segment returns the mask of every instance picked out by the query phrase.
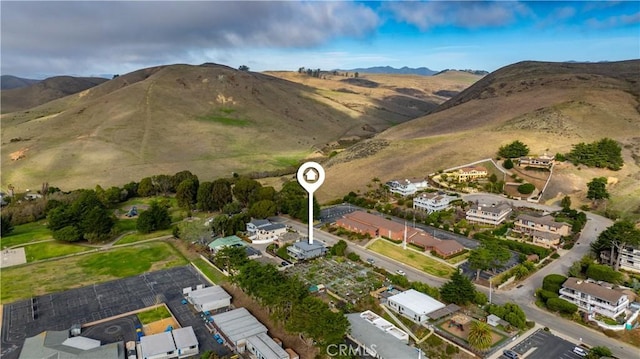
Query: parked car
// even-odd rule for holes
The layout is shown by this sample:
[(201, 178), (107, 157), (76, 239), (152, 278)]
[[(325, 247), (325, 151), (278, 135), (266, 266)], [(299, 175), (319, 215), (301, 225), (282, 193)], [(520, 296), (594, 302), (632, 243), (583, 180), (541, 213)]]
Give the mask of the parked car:
[(518, 359), (519, 357), (519, 356), (515, 351), (509, 350), (504, 350), (503, 353), (504, 356), (510, 359)]
[(369, 264), (374, 264), (375, 262), (376, 261), (372, 258), (368, 258), (367, 261)]
[(395, 272), (398, 274), (404, 276), (406, 276), (406, 274), (403, 270), (399, 269)]
[(573, 353), (574, 353), (578, 355), (583, 357), (587, 356), (588, 352), (584, 349), (582, 347), (576, 346), (575, 348), (574, 346)]

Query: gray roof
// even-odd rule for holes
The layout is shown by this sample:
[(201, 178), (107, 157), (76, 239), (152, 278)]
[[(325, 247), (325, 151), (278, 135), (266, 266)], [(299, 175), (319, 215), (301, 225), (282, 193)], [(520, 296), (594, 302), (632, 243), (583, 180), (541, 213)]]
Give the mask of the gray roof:
[(480, 210), (484, 212), (490, 213), (494, 213), (499, 214), (511, 210), (511, 206), (508, 203), (502, 202), (497, 205), (493, 205), (473, 204), (471, 206), (472, 209)]
[(311, 244), (309, 244), (308, 240), (300, 240), (300, 241), (293, 243), (293, 245), (301, 250), (306, 251), (310, 251), (318, 249), (325, 248), (325, 247), (324, 243), (317, 240), (316, 240)]
[(177, 348), (187, 348), (191, 346), (199, 344), (194, 332), (193, 328), (190, 326), (188, 327), (175, 329), (171, 331)]
[(227, 338), (235, 344), (240, 340), (262, 333), (267, 333), (267, 328), (261, 323), (245, 308), (240, 308), (219, 314), (213, 316), (213, 322), (223, 333)]
[(208, 287), (190, 292), (188, 294), (189, 296), (195, 304), (202, 304), (210, 302), (217, 301), (225, 299), (230, 299), (231, 297), (221, 286), (217, 286)]
[(260, 334), (247, 338), (247, 342), (257, 349), (262, 355), (265, 359), (289, 359), (289, 356), (287, 352), (270, 337), (265, 333), (260, 333)]
[(259, 228), (262, 226), (268, 225), (272, 223), (268, 220), (264, 219), (253, 219), (248, 223), (250, 223)]
[(142, 353), (142, 357), (145, 358), (157, 355), (163, 353), (171, 352), (176, 350), (173, 338), (170, 332), (164, 332), (156, 334), (142, 337), (141, 336), (140, 343)]
[(269, 231), (286, 228), (286, 225), (285, 225), (281, 223), (272, 223), (274, 224), (270, 224), (259, 227), (260, 230)]
[(349, 336), (357, 343), (366, 347), (375, 349), (378, 358), (385, 359), (414, 359), (418, 357), (417, 349), (407, 345), (393, 336), (384, 332), (364, 319), (360, 317), (360, 313), (345, 314), (351, 326), (351, 328)]
[(519, 214), (515, 221), (529, 221), (543, 225), (547, 225), (547, 226), (555, 228), (559, 228), (563, 226), (569, 226), (567, 223), (555, 221), (553, 217), (549, 215), (543, 216), (534, 216), (526, 214)]
[[(626, 296), (622, 291), (612, 289), (589, 280), (585, 280), (578, 278), (570, 277), (561, 285), (565, 288), (568, 288), (578, 292), (584, 293), (603, 300), (609, 303), (617, 303), (621, 297)], [(610, 283), (602, 282), (606, 285), (611, 285)]]
[[(125, 355), (124, 347), (122, 342), (107, 344), (91, 349), (85, 350), (63, 344), (69, 337), (69, 330), (61, 331), (46, 331), (32, 337), (26, 338), (21, 352), (19, 356), (20, 359), (52, 358), (61, 359), (124, 359)], [(85, 342), (77, 339), (71, 342)]]

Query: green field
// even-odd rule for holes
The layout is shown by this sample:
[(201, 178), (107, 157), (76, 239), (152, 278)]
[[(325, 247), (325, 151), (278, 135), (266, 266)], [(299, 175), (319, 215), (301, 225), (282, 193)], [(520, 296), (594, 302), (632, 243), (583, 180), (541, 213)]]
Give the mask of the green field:
[(31, 244), (24, 246), (27, 262), (31, 262), (45, 259), (54, 258), (77, 253), (93, 250), (94, 248), (63, 242), (55, 241), (49, 241), (45, 242)]
[(104, 251), (66, 258), (2, 269), (2, 281), (0, 281), (0, 302), (5, 303), (51, 293), (136, 275), (149, 271), (153, 271), (188, 264), (187, 260), (168, 243), (159, 241), (121, 248), (114, 248), (108, 251)]
[(131, 231), (136, 231), (137, 229), (137, 219), (119, 219), (116, 223), (114, 227), (115, 233), (123, 233)]
[(193, 265), (194, 265), (201, 271), (214, 283), (219, 284), (228, 280), (228, 278), (221, 272), (209, 264), (202, 258), (199, 258), (192, 261)]
[(455, 269), (425, 255), (410, 249), (404, 250), (399, 246), (393, 244), (385, 240), (376, 240), (375, 242), (368, 246), (368, 249), (408, 265), (422, 271), (435, 276), (445, 278), (449, 278), (451, 274), (455, 272)]
[(137, 313), (137, 316), (142, 324), (144, 325), (167, 318), (171, 318), (171, 314), (167, 308), (163, 305), (157, 307), (143, 312)]
[(46, 227), (44, 219), (43, 221), (32, 222), (15, 226), (13, 231), (8, 236), (0, 238), (0, 246), (2, 249), (22, 244), (52, 239), (51, 231)]
[(119, 245), (133, 243), (145, 240), (163, 236), (170, 235), (172, 234), (172, 229), (167, 229), (144, 234), (136, 232), (125, 235), (119, 240), (114, 244)]

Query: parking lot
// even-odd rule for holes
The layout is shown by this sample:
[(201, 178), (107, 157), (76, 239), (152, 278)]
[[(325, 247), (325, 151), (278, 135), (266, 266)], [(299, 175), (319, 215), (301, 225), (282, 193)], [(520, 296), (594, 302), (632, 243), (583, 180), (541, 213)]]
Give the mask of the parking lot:
[[(209, 285), (208, 281), (200, 276), (191, 266), (182, 266), (99, 284), (41, 296), (6, 304), (3, 309), (2, 325), (1, 354), (2, 358), (11, 359), (17, 358), (25, 339), (48, 330), (67, 330), (74, 324), (85, 324), (101, 320), (161, 303), (166, 303), (182, 327), (192, 326), (200, 344), (201, 351), (213, 350), (221, 354), (229, 352), (214, 341), (199, 316), (186, 305), (181, 304), (182, 296), (182, 288), (202, 284)], [(96, 327), (83, 328), (83, 335), (101, 340), (103, 344), (123, 340), (136, 340), (135, 331), (131, 330), (131, 326), (135, 326), (137, 318), (134, 315), (107, 321)]]
[[(577, 359), (582, 357), (572, 351), (576, 345), (570, 342), (541, 329), (539, 329), (512, 348), (510, 350), (517, 352), (523, 358), (525, 353), (530, 353), (525, 357), (528, 359), (546, 359), (550, 358), (559, 359)], [(508, 359), (506, 356), (502, 355), (500, 358)]]

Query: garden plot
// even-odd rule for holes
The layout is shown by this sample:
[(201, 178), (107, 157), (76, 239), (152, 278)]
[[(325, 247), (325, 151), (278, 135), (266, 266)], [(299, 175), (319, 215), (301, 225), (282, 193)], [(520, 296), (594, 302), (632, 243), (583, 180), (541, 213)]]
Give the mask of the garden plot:
[(300, 263), (286, 271), (292, 275), (296, 275), (308, 285), (311, 286), (323, 284), (330, 291), (344, 300), (352, 301), (356, 301), (368, 295), (370, 291), (380, 287), (382, 284), (383, 277), (369, 268), (348, 260), (339, 260), (320, 258), (313, 261)]

